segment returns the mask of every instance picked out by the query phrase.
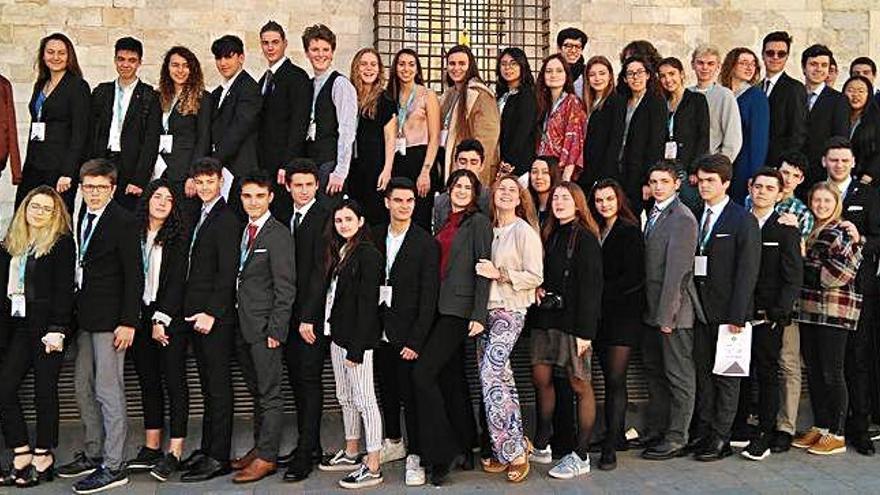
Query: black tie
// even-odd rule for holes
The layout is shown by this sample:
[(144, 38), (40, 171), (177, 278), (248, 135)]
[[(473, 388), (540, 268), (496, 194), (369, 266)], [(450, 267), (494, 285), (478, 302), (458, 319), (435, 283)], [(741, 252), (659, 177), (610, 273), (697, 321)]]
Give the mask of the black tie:
[(93, 222), (96, 217), (96, 214), (88, 212), (90, 213), (86, 213), (86, 217), (87, 221), (85, 229), (81, 240), (81, 244), (90, 240), (90, 236), (93, 228)]
[(294, 215), (293, 224), (293, 229), (295, 235), (301, 223), (302, 215), (300, 212), (296, 212)]
[(267, 69), (263, 77), (264, 81), (262, 89), (262, 95), (265, 96), (270, 92), (272, 88), (273, 72), (269, 69)]

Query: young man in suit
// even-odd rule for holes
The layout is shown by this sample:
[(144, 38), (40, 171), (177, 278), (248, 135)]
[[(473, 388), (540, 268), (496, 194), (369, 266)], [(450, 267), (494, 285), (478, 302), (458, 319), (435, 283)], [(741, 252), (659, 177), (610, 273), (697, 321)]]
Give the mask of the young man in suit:
[(59, 477), (89, 476), (73, 484), (76, 493), (94, 493), (129, 483), (123, 455), (127, 431), (127, 418), (123, 369), (126, 350), (131, 346), (139, 320), (140, 300), (143, 290), (143, 272), (137, 223), (134, 217), (112, 199), (115, 191), (117, 175), (116, 167), (107, 159), (93, 159), (82, 165), (79, 178), (85, 205), (81, 210), (75, 229), (77, 244), (76, 288), (77, 318), (78, 328), (75, 379), (77, 402), (85, 431), (84, 452), (78, 452), (72, 462), (58, 469)]
[(376, 351), (376, 364), (384, 386), (380, 389), (385, 437), (379, 462), (389, 462), (406, 457), (405, 481), (407, 486), (418, 486), (425, 483), (425, 473), (420, 464), (421, 447), (417, 435), (410, 433), (405, 447), (400, 428), (400, 404), (404, 405), (406, 432), (419, 432), (412, 378), (412, 371), (434, 319), (439, 289), (439, 249), (434, 237), (412, 222), (417, 190), (414, 182), (405, 178), (392, 178), (385, 190), (385, 205), (390, 214), (390, 224), (376, 231), (377, 246), (385, 257), (385, 281), (380, 296), (380, 314), (383, 333)]
[(760, 266), (761, 248), (760, 231), (757, 220), (743, 207), (734, 203), (726, 193), (730, 183), (732, 168), (730, 160), (725, 155), (715, 154), (697, 160), (696, 165), (699, 193), (705, 204), (701, 217), (697, 248), (694, 260), (694, 274), (700, 306), (706, 319), (696, 325), (694, 353), (699, 393), (696, 408), (697, 420), (696, 436), (691, 443), (696, 459), (703, 461), (720, 460), (732, 454), (729, 439), (738, 404), (740, 378), (712, 374), (720, 325), (728, 325), (733, 333), (740, 333), (753, 314), (753, 297)]
[(307, 158), (298, 158), (288, 165), (287, 187), (293, 203), (293, 213), (289, 219), (282, 219), (288, 225), (295, 243), (296, 279), (296, 298), (293, 303), (293, 315), (290, 326), (291, 335), (284, 350), (289, 380), (294, 393), (298, 433), (296, 448), (288, 454), (278, 458), (278, 464), (289, 466), (284, 475), (284, 481), (300, 481), (308, 477), (315, 465), (321, 461), (320, 429), (323, 401), (322, 371), (325, 359), (328, 354), (329, 340), (324, 334), (322, 326), (323, 321), (318, 321), (313, 327), (301, 326), (303, 316), (311, 306), (324, 304), (325, 294), (310, 290), (316, 279), (322, 279), (326, 241), (325, 232), (331, 211), (327, 199), (317, 194), (320, 187), (318, 168), (314, 162)]
[(569, 65), (574, 88), (576, 94), (582, 97), (585, 78), (585, 62), (584, 51), (587, 47), (588, 37), (586, 33), (579, 29), (574, 27), (568, 27), (561, 30), (557, 35), (556, 43), (558, 51)]
[(283, 425), (283, 399), (281, 393), (283, 345), (287, 339), (292, 309), (291, 302), (295, 297), (295, 256), (293, 240), (288, 229), (272, 217), (268, 207), (273, 199), (272, 178), (260, 170), (243, 177), (241, 181), (241, 201), (249, 220), (241, 239), (237, 286), (237, 299), (239, 330), (237, 337), (237, 354), (247, 386), (254, 399), (255, 408), (254, 425), (254, 447), (244, 456), (233, 461), (232, 468), (239, 471), (232, 480), (237, 484), (257, 481), (275, 472)]
[(114, 199), (129, 210), (133, 212), (144, 188), (151, 178), (158, 153), (162, 113), (158, 96), (151, 86), (139, 80), (138, 73), (143, 57), (143, 45), (139, 40), (129, 37), (117, 39), (115, 46), (115, 66), (118, 76), (116, 80), (99, 84), (92, 93), (91, 101), (93, 126), (91, 156), (95, 158), (107, 158), (116, 166), (118, 173), (117, 187)]
[(233, 351), (236, 314), (234, 303), (236, 270), (239, 259), (238, 235), (241, 229), (238, 219), (221, 195), (223, 180), (221, 163), (214, 158), (202, 158), (194, 163), (190, 171), (201, 206), (190, 220), (188, 265), (183, 304), (183, 313), (187, 325), (193, 326), (190, 336), (199, 373), (200, 384), (205, 403), (200, 448), (180, 464), (182, 482), (204, 481), (230, 473), (229, 457), (231, 449), (233, 402), (229, 359)]
[(275, 178), (273, 186), (274, 199), (271, 206), (272, 214), (279, 219), (284, 219), (290, 216), (292, 208), (290, 195), (286, 192), (287, 175), (283, 167), (294, 159), (305, 156), (305, 140), (308, 127), (312, 87), (309, 77), (303, 69), (292, 63), (285, 53), (288, 45), (285, 32), (282, 26), (274, 21), (269, 21), (261, 28), (260, 39), (262, 52), (269, 66), (258, 83), (263, 99), (259, 130), (259, 167)]
[(826, 81), (831, 63), (832, 53), (825, 45), (815, 44), (806, 49), (802, 54), (801, 63), (805, 78), (806, 95), (805, 100), (807, 109), (806, 118), (807, 137), (802, 151), (807, 157), (809, 165), (808, 173), (800, 194), (803, 199), (813, 184), (826, 179), (826, 174), (822, 167), (822, 159), (825, 143), (833, 136), (845, 137), (849, 135), (849, 108), (847, 98), (841, 93), (827, 85)]
[(314, 75), (309, 123), (306, 135), (306, 155), (318, 163), (323, 195), (333, 196), (342, 191), (349, 172), (358, 121), (357, 93), (351, 82), (344, 76), (332, 68), (332, 64), (336, 45), (336, 35), (324, 24), (316, 24), (305, 29), (302, 38), (303, 47), (312, 67)]
[[(755, 216), (761, 229), (762, 245), (760, 270), (755, 290), (755, 319), (764, 323), (753, 327), (752, 352), (759, 393), (758, 398), (759, 436), (751, 440), (742, 455), (748, 459), (760, 461), (770, 455), (780, 403), (779, 374), (779, 364), (784, 330), (791, 322), (791, 315), (803, 282), (803, 262), (800, 246), (800, 235), (797, 227), (781, 224), (775, 207), (782, 198), (784, 179), (778, 170), (767, 168), (758, 171), (752, 178), (750, 189), (752, 201), (751, 213)], [(735, 431), (744, 429), (751, 399), (751, 387), (743, 387), (740, 391), (740, 402)]]
[(214, 41), (211, 47), (217, 69), (222, 78), (221, 83), (211, 94), (211, 104), (213, 108), (211, 127), (211, 143), (210, 156), (220, 161), (235, 177), (228, 198), (230, 205), (243, 220), (245, 215), (241, 210), (239, 193), (240, 177), (258, 168), (258, 137), (259, 119), (262, 103), (259, 85), (244, 68), (245, 57), (243, 41), (235, 35), (226, 35)]
[(766, 35), (763, 40), (762, 57), (766, 71), (766, 76), (762, 82), (762, 87), (769, 100), (770, 108), (770, 135), (768, 153), (766, 163), (771, 166), (778, 166), (784, 153), (801, 150), (806, 138), (806, 107), (804, 99), (805, 89), (803, 84), (788, 75), (785, 71), (786, 63), (791, 52), (792, 37), (786, 31), (775, 31)]
[(712, 46), (700, 46), (695, 49), (692, 55), (691, 64), (696, 76), (697, 83), (688, 90), (703, 94), (707, 100), (709, 108), (709, 153), (719, 153), (724, 155), (732, 162), (737, 158), (743, 144), (742, 125), (738, 103), (734, 94), (731, 90), (717, 83), (716, 79), (721, 67), (721, 58), (719, 50)]
[(850, 412), (846, 429), (846, 439), (862, 455), (873, 455), (875, 450), (868, 433), (869, 418), (871, 406), (872, 387), (876, 387), (874, 368), (873, 340), (877, 321), (879, 288), (876, 275), (880, 245), (880, 196), (874, 187), (864, 184), (853, 178), (852, 173), (856, 165), (850, 143), (846, 138), (836, 137), (827, 142), (822, 162), (828, 174), (828, 180), (840, 189), (843, 201), (843, 219), (854, 224), (865, 243), (863, 250), (863, 260), (857, 276), (857, 289), (863, 296), (863, 303), (856, 331), (848, 334), (845, 367)]
[(643, 354), (649, 395), (646, 449), (641, 456), (650, 460), (666, 460), (686, 455), (689, 430), (696, 394), (696, 380), (693, 356), (694, 334), (697, 312), (694, 302), (696, 298), (693, 276), (694, 263), (692, 254), (697, 248), (697, 223), (690, 209), (680, 201), (676, 193), (681, 184), (675, 162), (665, 161), (651, 167), (648, 182), (654, 202), (645, 227), (646, 311), (643, 321), (651, 328), (644, 341)]

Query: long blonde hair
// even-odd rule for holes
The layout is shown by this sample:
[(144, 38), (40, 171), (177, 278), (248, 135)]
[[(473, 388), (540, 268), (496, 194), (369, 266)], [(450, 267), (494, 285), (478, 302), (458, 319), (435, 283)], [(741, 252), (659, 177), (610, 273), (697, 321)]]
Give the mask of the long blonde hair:
[(490, 195), (489, 199), (490, 209), (490, 214), (494, 224), (497, 226), (497, 221), (498, 215), (495, 204), (495, 195), (501, 183), (506, 180), (510, 180), (517, 185), (520, 203), (515, 210), (515, 214), (527, 222), (538, 232), (540, 232), (537, 216), (533, 200), (530, 192), (520, 184), (515, 176), (511, 175), (503, 175), (496, 180), (490, 187)]
[(836, 199), (836, 205), (832, 214), (828, 219), (821, 221), (817, 218), (806, 240), (806, 245), (809, 246), (816, 240), (822, 231), (827, 227), (836, 224), (841, 218), (843, 209), (842, 200), (840, 192), (836, 186), (827, 181), (822, 181), (813, 185), (808, 194), (808, 206), (811, 207), (812, 199), (815, 193), (820, 190), (829, 192)]
[[(360, 49), (352, 60), (350, 72), (350, 77), (357, 93), (359, 112), (364, 116), (371, 119), (375, 118), (379, 101), (384, 91), (386, 80), (385, 68), (381, 56), (377, 50), (370, 47)], [(368, 53), (374, 55), (378, 61), (378, 73), (376, 81), (372, 85), (368, 85), (362, 81), (358, 70), (361, 58)]]
[[(53, 188), (44, 185), (31, 190), (24, 199), (14, 215), (6, 235), (3, 241), (3, 245), (10, 255), (15, 256), (25, 255), (32, 249), (36, 258), (49, 254), (57, 241), (57, 240), (71, 232), (71, 218), (61, 197)], [(37, 229), (31, 229), (26, 218), (26, 211), (32, 199), (39, 194), (52, 198), (54, 209), (50, 223), (45, 228)]]

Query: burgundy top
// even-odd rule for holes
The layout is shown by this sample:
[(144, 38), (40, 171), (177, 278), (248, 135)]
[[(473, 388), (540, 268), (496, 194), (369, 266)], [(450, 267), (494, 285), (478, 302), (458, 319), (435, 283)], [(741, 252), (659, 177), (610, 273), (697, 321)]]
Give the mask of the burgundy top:
[(440, 279), (444, 281), (447, 271), (447, 265), (449, 257), (451, 253), (451, 247), (460, 225), (465, 212), (465, 210), (457, 212), (451, 212), (446, 222), (441, 229), (435, 236), (440, 246)]

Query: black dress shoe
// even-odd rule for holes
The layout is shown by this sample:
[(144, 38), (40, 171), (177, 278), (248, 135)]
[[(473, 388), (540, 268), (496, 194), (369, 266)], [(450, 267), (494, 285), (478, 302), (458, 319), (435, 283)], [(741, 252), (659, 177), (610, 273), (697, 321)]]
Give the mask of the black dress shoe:
[(686, 445), (685, 449), (688, 454), (698, 453), (706, 449), (711, 440), (710, 436), (706, 435), (705, 436), (701, 435), (702, 436), (693, 436)]
[(721, 460), (732, 455), (733, 453), (730, 443), (719, 438), (713, 438), (708, 444), (706, 448), (696, 453), (695, 458), (700, 461), (708, 462)]
[(221, 462), (205, 455), (200, 462), (195, 465), (188, 471), (183, 474), (180, 479), (183, 482), (200, 482), (209, 480), (217, 477), (226, 475), (232, 472), (229, 462)]
[(610, 471), (616, 469), (617, 465), (617, 461), (616, 450), (612, 448), (613, 449), (603, 449), (600, 458), (598, 468), (603, 471)]
[(867, 434), (861, 434), (854, 436), (850, 442), (859, 454), (866, 456), (871, 456), (875, 455), (875, 448), (873, 443), (870, 438)]
[(770, 448), (772, 453), (781, 453), (786, 452), (790, 450), (793, 438), (791, 434), (784, 432), (780, 431), (776, 431), (773, 436), (772, 440), (770, 444)]
[(438, 487), (443, 485), (447, 481), (450, 471), (449, 466), (441, 465), (433, 465), (431, 471), (430, 476), (430, 480), (431, 484)]
[(193, 451), (190, 455), (181, 461), (179, 465), (179, 470), (183, 471), (187, 471), (191, 470), (194, 466), (201, 462), (206, 456), (205, 452), (200, 449), (196, 449), (198, 450)]
[(296, 482), (304, 480), (309, 476), (312, 471), (313, 467), (312, 459), (295, 456), (289, 463), (287, 470), (283, 476), (283, 480), (289, 482)]
[(645, 449), (653, 447), (662, 443), (663, 439), (661, 435), (657, 434), (649, 434), (643, 437), (640, 437), (622, 442), (622, 448), (616, 448), (620, 451), (631, 449)]
[(686, 456), (688, 453), (687, 447), (680, 443), (669, 441), (664, 441), (664, 442), (649, 448), (642, 453), (642, 458), (649, 460), (668, 460), (673, 458)]
[[(287, 467), (293, 462), (297, 455), (298, 447), (293, 449), (288, 453), (284, 455), (278, 456), (276, 463), (279, 467)], [(313, 465), (319, 464), (322, 460), (323, 452), (321, 448), (317, 447), (312, 453), (311, 461)]]

